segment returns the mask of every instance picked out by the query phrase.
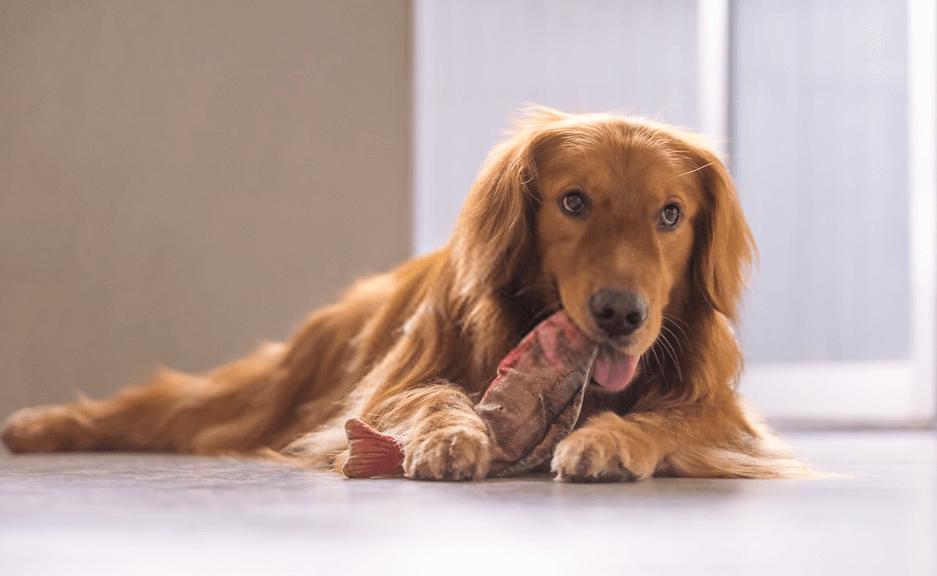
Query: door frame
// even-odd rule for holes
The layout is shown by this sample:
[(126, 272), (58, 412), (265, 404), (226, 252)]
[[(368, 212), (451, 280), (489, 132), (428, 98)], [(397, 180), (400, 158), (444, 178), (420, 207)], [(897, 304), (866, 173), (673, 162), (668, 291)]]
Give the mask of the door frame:
[[(754, 362), (748, 365), (741, 381), (740, 392), (770, 419), (796, 425), (839, 424), (933, 425), (937, 408), (937, 0), (907, 0), (908, 98), (908, 160), (909, 226), (908, 245), (910, 260), (911, 348), (909, 358), (896, 360), (843, 362)], [(735, 22), (732, 0), (698, 0), (700, 103), (701, 128), (717, 143), (731, 143), (733, 105), (731, 68)], [(731, 160), (732, 146), (724, 144), (722, 152)]]

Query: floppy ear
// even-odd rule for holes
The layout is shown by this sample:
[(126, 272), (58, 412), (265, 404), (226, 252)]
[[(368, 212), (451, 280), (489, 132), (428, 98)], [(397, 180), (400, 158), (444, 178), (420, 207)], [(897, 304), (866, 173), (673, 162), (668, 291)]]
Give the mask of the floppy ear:
[(700, 167), (697, 173), (704, 191), (705, 206), (697, 225), (695, 254), (693, 264), (693, 279), (697, 291), (709, 306), (733, 321), (737, 321), (738, 305), (747, 281), (752, 261), (756, 254), (753, 237), (745, 219), (731, 178), (725, 166), (715, 154), (703, 146), (694, 144), (691, 155)]
[(450, 246), (455, 263), (458, 290), (461, 295), (489, 293), (512, 283), (522, 271), (519, 268), (532, 248), (533, 220), (539, 200), (536, 182), (535, 150), (547, 126), (566, 117), (562, 113), (542, 107), (528, 109), (515, 134), (489, 154), (477, 179), (473, 185), (458, 219)]

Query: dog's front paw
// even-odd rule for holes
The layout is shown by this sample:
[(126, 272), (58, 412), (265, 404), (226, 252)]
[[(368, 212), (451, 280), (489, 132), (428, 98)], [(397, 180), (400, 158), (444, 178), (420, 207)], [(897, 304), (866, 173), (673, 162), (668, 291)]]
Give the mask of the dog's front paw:
[(480, 431), (462, 427), (448, 427), (415, 437), (405, 448), (404, 473), (407, 478), (430, 480), (481, 480), (487, 475), (490, 463), (490, 442), (488, 436)]
[(616, 482), (640, 480), (652, 475), (657, 463), (657, 457), (647, 449), (642, 449), (637, 442), (630, 442), (626, 435), (605, 430), (586, 427), (574, 432), (558, 444), (554, 452), (551, 467), (558, 480), (573, 482)]

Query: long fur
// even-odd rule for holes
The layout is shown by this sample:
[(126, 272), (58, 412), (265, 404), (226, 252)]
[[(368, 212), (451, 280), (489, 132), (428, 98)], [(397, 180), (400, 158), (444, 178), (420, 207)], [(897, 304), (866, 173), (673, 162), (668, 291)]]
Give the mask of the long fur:
[(654, 474), (702, 477), (771, 478), (803, 475), (806, 469), (787, 456), (764, 426), (748, 415), (735, 392), (742, 359), (731, 330), (755, 248), (728, 174), (721, 161), (692, 135), (642, 120), (604, 115), (570, 115), (543, 108), (529, 110), (511, 137), (492, 151), (469, 194), (450, 243), (441, 250), (354, 285), (337, 303), (312, 313), (298, 332), (286, 343), (265, 345), (251, 355), (199, 376), (161, 370), (148, 382), (103, 400), (23, 409), (8, 421), (1, 439), (14, 453), (77, 450), (147, 450), (208, 454), (231, 453), (273, 455), (316, 468), (341, 467), (346, 446), (342, 424), (355, 415), (400, 438), (407, 454), (405, 473), (413, 478), (458, 479), (483, 478), (490, 450), (484, 425), (473, 413), (471, 398), (490, 382), (498, 360), (541, 318), (564, 303), (550, 277), (545, 277), (537, 221), (544, 202), (539, 172), (545, 158), (578, 151), (614, 149), (623, 154), (637, 141), (675, 163), (699, 191), (702, 206), (694, 221), (692, 253), (666, 305), (664, 326), (643, 360), (641, 373), (626, 393), (596, 401), (591, 419), (558, 447), (552, 467), (561, 480), (605, 480), (645, 478)]

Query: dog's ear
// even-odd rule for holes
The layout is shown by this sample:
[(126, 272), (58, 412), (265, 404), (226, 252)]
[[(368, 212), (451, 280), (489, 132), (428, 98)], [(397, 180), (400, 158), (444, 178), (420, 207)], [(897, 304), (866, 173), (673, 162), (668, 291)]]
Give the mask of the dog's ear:
[(455, 261), (457, 289), (462, 295), (487, 293), (511, 284), (522, 272), (521, 267), (532, 248), (533, 220), (539, 201), (536, 179), (535, 156), (548, 127), (564, 119), (566, 115), (547, 108), (538, 107), (528, 109), (512, 137), (498, 146), (489, 154), (477, 179), (473, 185), (457, 221), (450, 247)]
[(690, 156), (696, 164), (694, 169), (703, 189), (704, 207), (697, 223), (692, 275), (697, 293), (710, 307), (733, 321), (737, 321), (738, 305), (746, 284), (752, 261), (756, 254), (755, 244), (738, 199), (733, 182), (725, 166), (717, 156), (704, 145), (692, 143)]

